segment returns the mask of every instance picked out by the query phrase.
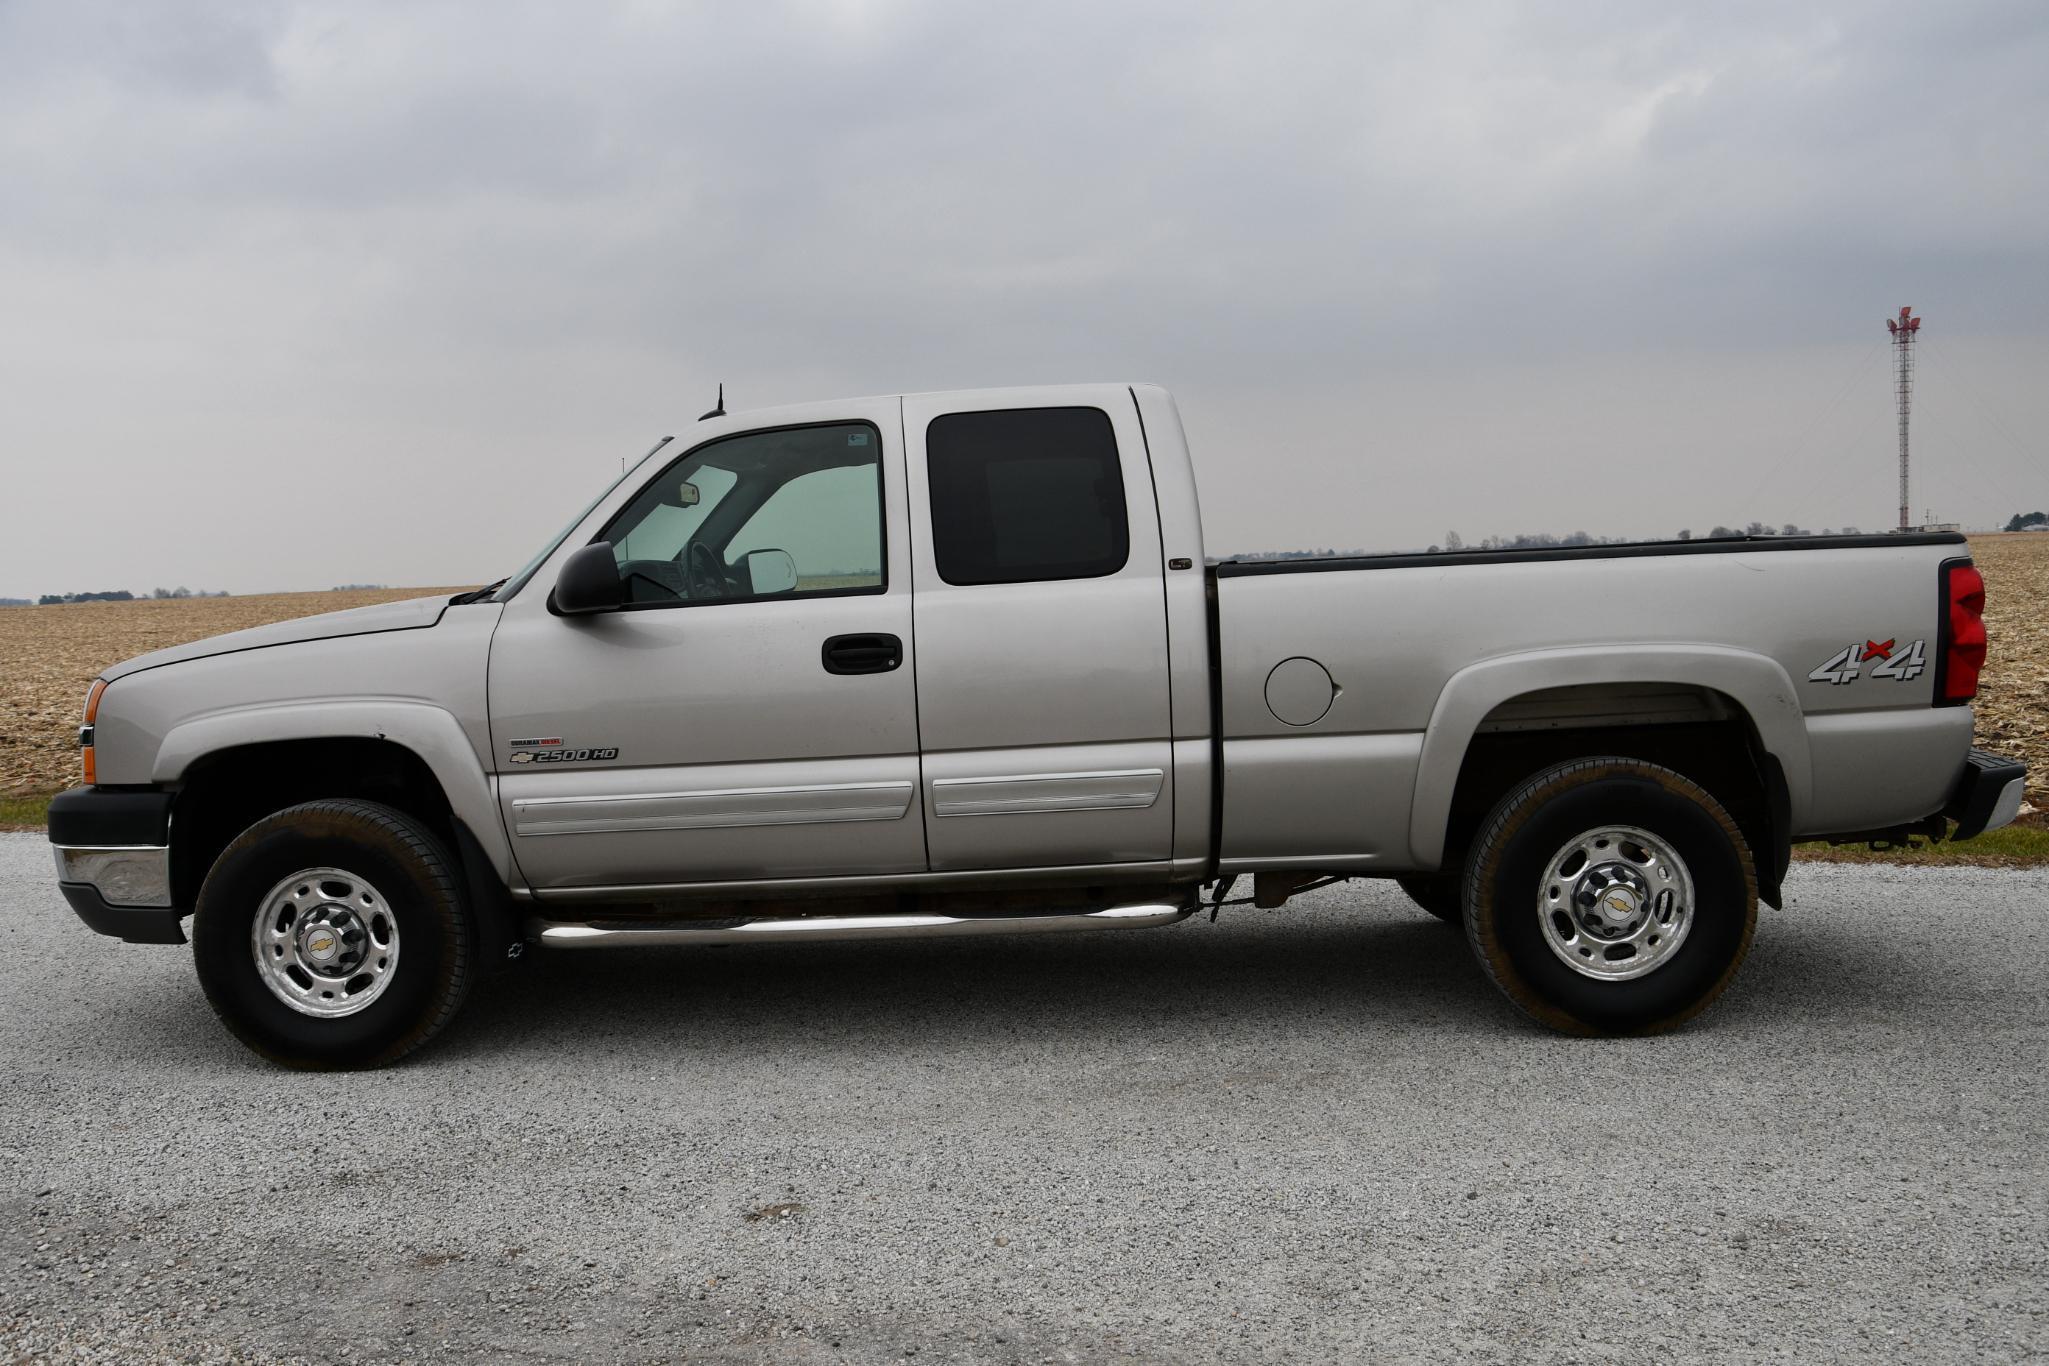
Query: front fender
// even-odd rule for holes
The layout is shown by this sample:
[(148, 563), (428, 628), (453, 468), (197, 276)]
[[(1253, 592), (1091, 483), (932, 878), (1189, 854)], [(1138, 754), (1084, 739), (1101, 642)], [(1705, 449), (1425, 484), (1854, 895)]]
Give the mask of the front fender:
[(397, 699), (365, 699), (263, 705), (215, 712), (179, 723), (164, 736), (152, 764), (151, 780), (160, 786), (178, 783), (196, 760), (220, 750), (268, 742), (346, 738), (374, 738), (403, 746), (423, 761), (439, 781), (454, 814), (471, 831), (499, 877), (509, 885), (514, 877), (509, 847), (487, 773), (463, 728), (451, 713), (434, 705)]
[(1416, 867), (1436, 868), (1442, 860), (1453, 798), (1464, 757), (1480, 724), (1495, 707), (1525, 693), (1575, 685), (1629, 683), (1672, 684), (1705, 688), (1727, 695), (1745, 711), (1764, 746), (1782, 765), (1792, 811), (1807, 811), (1811, 795), (1811, 766), (1806, 725), (1792, 680), (1775, 660), (1755, 652), (1708, 644), (1564, 646), (1506, 655), (1473, 664), (1453, 675), (1439, 695), (1425, 736), (1411, 809), (1410, 852)]

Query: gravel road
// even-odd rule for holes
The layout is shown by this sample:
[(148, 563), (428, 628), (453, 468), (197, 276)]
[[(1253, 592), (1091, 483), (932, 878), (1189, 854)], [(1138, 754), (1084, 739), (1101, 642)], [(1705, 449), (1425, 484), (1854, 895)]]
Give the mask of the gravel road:
[(125, 946), (88, 934), (57, 896), (40, 836), (0, 836), (0, 1358), (1099, 1361), (2039, 1360), (2049, 1349), (2048, 873), (1806, 866), (1796, 870), (1787, 910), (1765, 915), (1750, 963), (1722, 1005), (1680, 1035), (1645, 1041), (1565, 1041), (1523, 1024), (1487, 987), (1456, 936), (1379, 883), (1333, 888), (1282, 910), (1095, 937), (542, 956), (490, 982), (430, 1053), (385, 1074), (312, 1077), (269, 1069), (214, 1024), (183, 950)]

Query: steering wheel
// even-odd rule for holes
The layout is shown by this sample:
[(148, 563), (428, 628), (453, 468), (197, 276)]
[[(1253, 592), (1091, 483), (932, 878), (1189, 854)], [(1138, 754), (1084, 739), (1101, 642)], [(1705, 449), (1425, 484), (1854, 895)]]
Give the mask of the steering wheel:
[(703, 542), (691, 541), (686, 548), (685, 559), (687, 593), (690, 601), (720, 599), (727, 596), (729, 587), (719, 555)]

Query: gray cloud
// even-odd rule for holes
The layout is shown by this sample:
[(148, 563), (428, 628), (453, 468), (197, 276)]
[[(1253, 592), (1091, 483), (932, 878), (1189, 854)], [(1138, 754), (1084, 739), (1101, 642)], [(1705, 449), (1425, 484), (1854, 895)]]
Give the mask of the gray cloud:
[(1518, 528), (1656, 534), (1750, 517), (1883, 525), (1891, 499), (1881, 316), (1910, 301), (1930, 315), (1921, 435), (1928, 503), (1978, 522), (2049, 502), (2040, 449), (2049, 213), (2049, 16), (2035, 4), (1185, 6), (801, 4), (736, 7), (298, 4), (145, 6), (0, 2), (0, 441), (18, 524), (0, 543), (0, 594), (178, 581), (243, 589), (479, 579), (509, 569), (627, 455), (692, 419), (721, 377), (741, 404), (971, 384), (1135, 376), (1173, 384), (1189, 414), (1215, 547), (1401, 545)]

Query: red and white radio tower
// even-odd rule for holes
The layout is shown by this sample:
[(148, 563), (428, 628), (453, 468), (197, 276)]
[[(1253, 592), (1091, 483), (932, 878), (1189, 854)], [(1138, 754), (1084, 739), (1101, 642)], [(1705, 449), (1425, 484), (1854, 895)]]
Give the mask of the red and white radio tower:
[(1893, 338), (1897, 359), (1898, 446), (1899, 472), (1899, 532), (1909, 530), (1909, 420), (1914, 361), (1913, 343), (1923, 320), (1912, 315), (1911, 307), (1901, 307), (1897, 319), (1887, 318), (1887, 327)]

